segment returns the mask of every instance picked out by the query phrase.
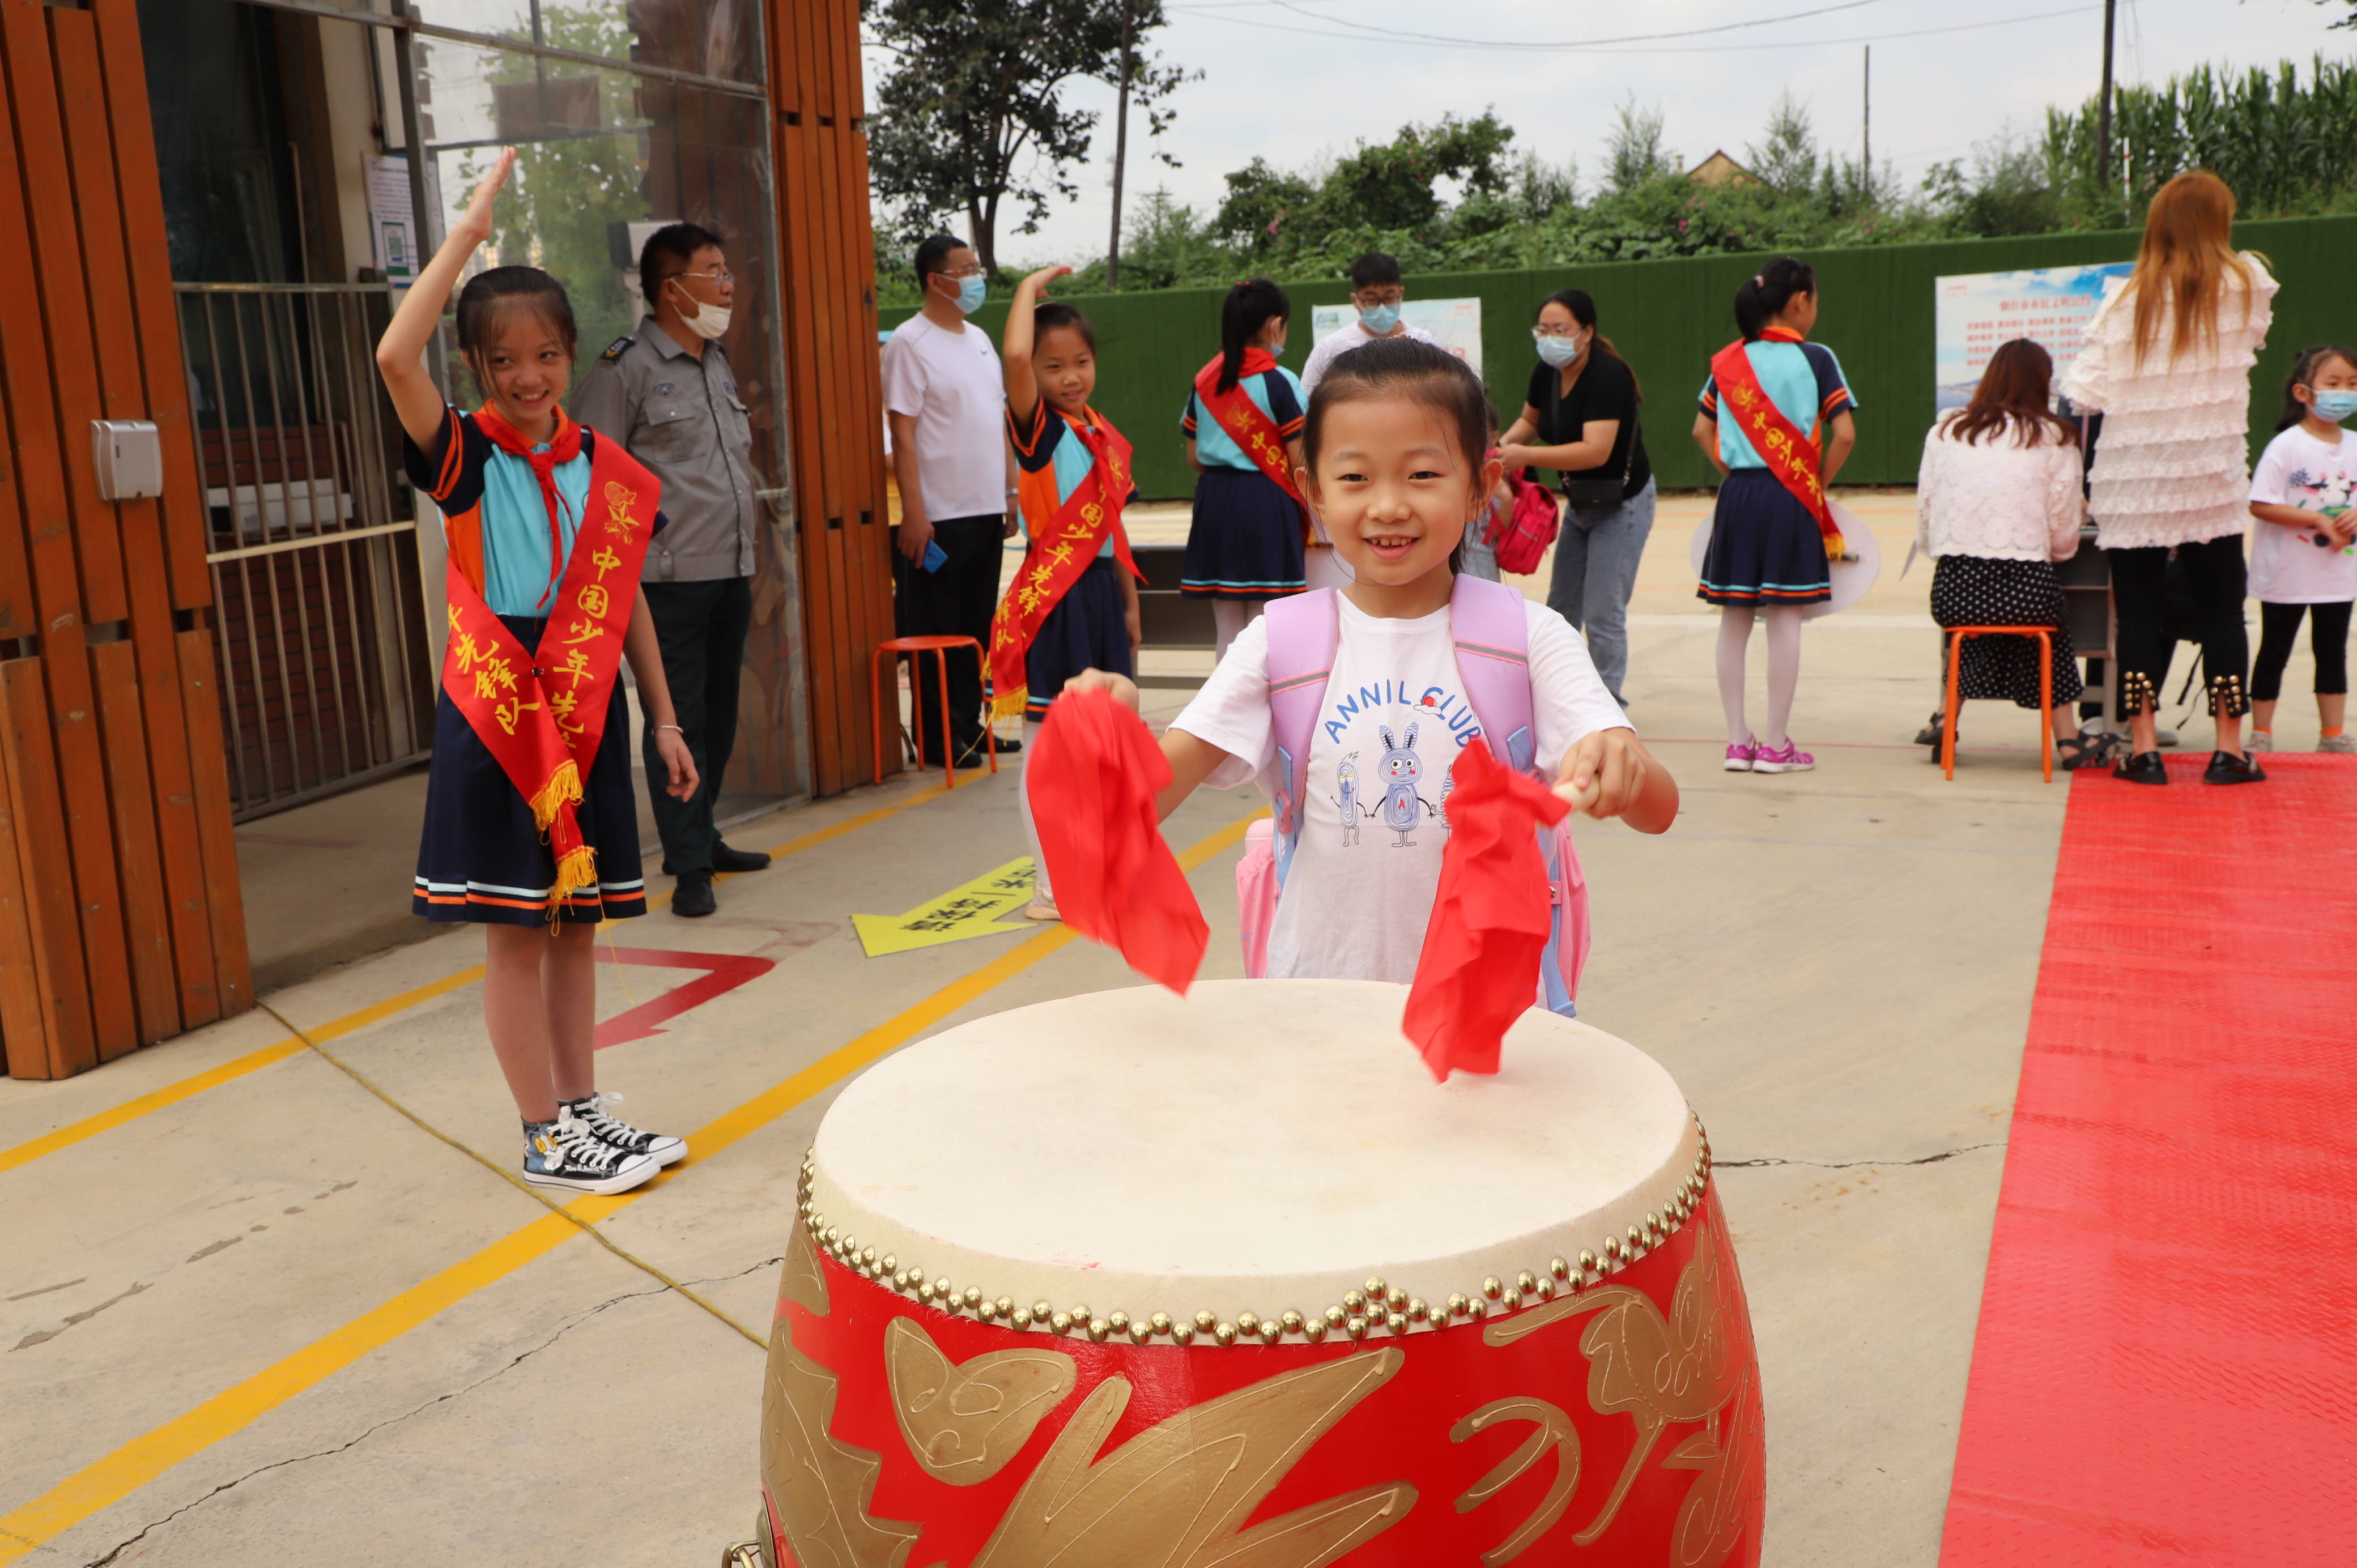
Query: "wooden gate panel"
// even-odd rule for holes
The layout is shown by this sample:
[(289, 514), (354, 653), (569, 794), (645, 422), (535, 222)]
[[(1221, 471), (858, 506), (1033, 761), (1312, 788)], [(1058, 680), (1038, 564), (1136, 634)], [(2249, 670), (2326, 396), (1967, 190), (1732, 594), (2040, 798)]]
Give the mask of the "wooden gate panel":
[(227, 1017), (252, 1007), (251, 969), (237, 862), (221, 717), (222, 708), (209, 631), (189, 629), (177, 637), (178, 664), (195, 793), (196, 815), (209, 894), (207, 908), (214, 960), (219, 1013)]
[[(95, 1066), (99, 1058), (88, 977), (75, 905), (70, 859), (63, 835), (55, 829), (63, 815), (48, 719), (48, 702), (39, 657), (0, 661), (0, 742), (17, 831), (16, 843), (27, 897), (40, 991), (46, 1001), (46, 1038), (39, 1077), (62, 1077)], [(9, 1061), (14, 1071), (17, 1055), (12, 1048)]]

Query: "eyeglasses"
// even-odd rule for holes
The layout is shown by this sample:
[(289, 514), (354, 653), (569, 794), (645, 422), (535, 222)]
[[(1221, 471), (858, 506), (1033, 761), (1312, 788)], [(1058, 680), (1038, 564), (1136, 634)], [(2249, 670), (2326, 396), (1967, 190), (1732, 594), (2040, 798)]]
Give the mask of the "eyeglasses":
[(943, 270), (934, 274), (950, 278), (953, 281), (961, 281), (966, 278), (985, 275), (985, 270), (978, 263), (961, 270), (953, 271)]
[(1397, 306), (1403, 303), (1405, 298), (1404, 288), (1395, 287), (1388, 289), (1371, 289), (1355, 292), (1351, 296), (1354, 303), (1363, 306), (1372, 306), (1383, 305)]
[(1551, 338), (1568, 338), (1577, 336), (1579, 328), (1573, 327), (1556, 327), (1538, 326), (1532, 328), (1532, 335), (1534, 339), (1543, 339)]
[(734, 283), (734, 274), (726, 268), (716, 268), (707, 272), (683, 272), (667, 275), (671, 277), (705, 279), (719, 285), (726, 285)]

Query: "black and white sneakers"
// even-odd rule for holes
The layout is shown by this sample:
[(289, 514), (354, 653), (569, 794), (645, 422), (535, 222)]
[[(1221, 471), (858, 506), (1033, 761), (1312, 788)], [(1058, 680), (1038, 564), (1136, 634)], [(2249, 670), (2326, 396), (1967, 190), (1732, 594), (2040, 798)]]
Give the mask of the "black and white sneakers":
[(605, 1142), (631, 1154), (651, 1156), (661, 1166), (668, 1166), (684, 1157), (688, 1146), (682, 1138), (638, 1129), (608, 1112), (604, 1106), (622, 1102), (619, 1093), (592, 1095), (576, 1101), (560, 1102), (560, 1115), (568, 1113)]
[(525, 1154), (522, 1175), (528, 1184), (597, 1195), (612, 1195), (629, 1191), (652, 1178), (662, 1168), (661, 1162), (648, 1155), (625, 1149), (602, 1138), (568, 1106), (561, 1106), (555, 1122), (524, 1123)]

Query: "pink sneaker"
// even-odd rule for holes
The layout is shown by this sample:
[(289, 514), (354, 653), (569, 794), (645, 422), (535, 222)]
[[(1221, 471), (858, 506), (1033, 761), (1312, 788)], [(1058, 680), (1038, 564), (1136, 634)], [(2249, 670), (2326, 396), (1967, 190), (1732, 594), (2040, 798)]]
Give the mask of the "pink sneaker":
[(1754, 771), (1771, 774), (1812, 770), (1814, 760), (1813, 755), (1798, 749), (1797, 745), (1789, 738), (1781, 749), (1760, 745), (1750, 766)]
[(1755, 760), (1761, 749), (1755, 736), (1748, 736), (1743, 743), (1727, 745), (1723, 766), (1725, 771), (1752, 771), (1756, 766)]

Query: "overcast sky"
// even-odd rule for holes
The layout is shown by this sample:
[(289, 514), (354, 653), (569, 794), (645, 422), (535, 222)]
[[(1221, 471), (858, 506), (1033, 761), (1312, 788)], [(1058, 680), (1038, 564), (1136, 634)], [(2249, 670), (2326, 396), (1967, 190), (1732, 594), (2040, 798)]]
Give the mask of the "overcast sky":
[[(2048, 104), (2078, 104), (2099, 82), (2103, 0), (1165, 0), (1171, 21), (1152, 41), (1164, 59), (1203, 73), (1176, 95), (1177, 122), (1159, 142), (1184, 166), (1168, 169), (1142, 154), (1142, 119), (1134, 117), (1127, 188), (1133, 197), (1160, 185), (1206, 214), (1220, 203), (1223, 175), (1259, 155), (1287, 167), (1391, 136), (1402, 124), (1495, 108), (1523, 147), (1552, 160), (1577, 158), (1583, 192), (1593, 190), (1614, 108), (1631, 95), (1664, 112), (1664, 141), (1689, 166), (1720, 146), (1739, 159), (1786, 87), (1807, 107), (1823, 146), (1854, 157), (1860, 145), (1862, 52), (1872, 43), (1872, 149), (1911, 187), (1932, 162), (1970, 156), (1973, 145), (2007, 131), (2035, 136)], [(2202, 62), (2246, 66), (2357, 54), (2357, 34), (2327, 27), (2348, 8), (2304, 0), (2119, 0), (2116, 69), (2121, 82), (2158, 81)], [(1030, 236), (1001, 231), (1001, 263), (1085, 260), (1103, 253), (1110, 213), (1113, 92), (1091, 83), (1073, 91), (1076, 104), (1104, 109), (1092, 162), (1076, 172), (1081, 193)], [(1543, 47), (1707, 28), (1727, 29), (1683, 38), (1574, 48)], [(1372, 35), (1371, 28), (1512, 45), (1478, 48)], [(871, 80), (888, 69), (888, 58), (869, 50)]]

